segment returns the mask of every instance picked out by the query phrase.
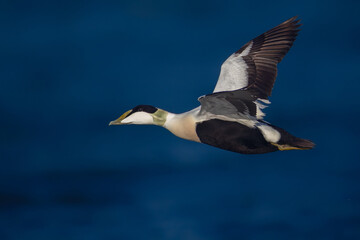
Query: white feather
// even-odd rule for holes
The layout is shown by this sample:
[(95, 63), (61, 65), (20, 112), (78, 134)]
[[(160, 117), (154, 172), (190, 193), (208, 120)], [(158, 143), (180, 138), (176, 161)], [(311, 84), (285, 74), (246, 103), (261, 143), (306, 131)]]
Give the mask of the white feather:
[(219, 78), (215, 88), (213, 92), (231, 91), (243, 88), (248, 85), (248, 75), (246, 70), (248, 67), (246, 63), (242, 57), (247, 55), (250, 51), (253, 44), (252, 45), (252, 41), (243, 52), (239, 54), (235, 53), (233, 54), (222, 64)]
[(270, 126), (263, 123), (257, 125), (258, 129), (260, 130), (264, 137), (266, 141), (273, 143), (277, 143), (280, 139), (281, 138), (281, 134), (276, 130)]
[(263, 109), (267, 107), (269, 107), (265, 104), (270, 104), (270, 101), (266, 99), (262, 99), (261, 98), (257, 99), (254, 103), (255, 103), (257, 108), (256, 113), (256, 118), (259, 119), (263, 119), (263, 118), (266, 114), (261, 110)]

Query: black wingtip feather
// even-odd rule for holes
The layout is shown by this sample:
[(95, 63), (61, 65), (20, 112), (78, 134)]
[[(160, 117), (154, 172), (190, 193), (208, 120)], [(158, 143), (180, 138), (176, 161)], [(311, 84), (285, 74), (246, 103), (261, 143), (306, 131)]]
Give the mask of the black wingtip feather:
[(295, 16), (262, 34), (252, 40), (243, 46), (237, 53), (242, 53), (246, 47), (252, 44), (252, 46), (247, 56), (249, 56), (248, 62), (252, 61), (254, 64), (250, 65), (255, 67), (254, 72), (256, 77), (252, 79), (249, 78), (249, 83), (248, 88), (253, 88), (259, 90), (259, 95), (263, 98), (268, 98), (271, 94), (272, 90), (277, 74), (277, 65), (283, 58), (291, 48), (300, 30), (300, 19), (296, 16)]

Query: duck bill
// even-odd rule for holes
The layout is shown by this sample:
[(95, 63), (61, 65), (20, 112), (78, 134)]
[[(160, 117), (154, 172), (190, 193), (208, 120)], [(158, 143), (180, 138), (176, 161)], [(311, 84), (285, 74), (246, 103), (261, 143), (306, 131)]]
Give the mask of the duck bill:
[(109, 125), (123, 125), (127, 123), (122, 123), (122, 120), (126, 118), (131, 112), (133, 110), (130, 110), (126, 112), (119, 117), (119, 118), (115, 120), (110, 122)]

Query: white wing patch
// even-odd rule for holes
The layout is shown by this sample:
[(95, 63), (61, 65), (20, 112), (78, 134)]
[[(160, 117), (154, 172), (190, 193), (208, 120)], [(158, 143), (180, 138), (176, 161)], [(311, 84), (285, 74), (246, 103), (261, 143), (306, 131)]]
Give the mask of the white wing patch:
[(251, 42), (240, 54), (236, 53), (233, 54), (222, 64), (219, 78), (215, 88), (213, 92), (231, 91), (243, 88), (247, 86), (248, 82), (248, 75), (246, 70), (248, 67), (246, 63), (242, 57), (247, 55), (250, 51), (252, 47), (253, 43)]
[(244, 56), (248, 55), (253, 45), (253, 41), (251, 41), (249, 45), (247, 46), (249, 47), (245, 47), (247, 48), (243, 50), (240, 54), (240, 56)]
[(267, 141), (271, 143), (276, 143), (280, 140), (281, 136), (281, 134), (276, 130), (270, 126), (263, 123), (259, 124), (258, 123), (257, 127), (261, 132), (265, 139)]

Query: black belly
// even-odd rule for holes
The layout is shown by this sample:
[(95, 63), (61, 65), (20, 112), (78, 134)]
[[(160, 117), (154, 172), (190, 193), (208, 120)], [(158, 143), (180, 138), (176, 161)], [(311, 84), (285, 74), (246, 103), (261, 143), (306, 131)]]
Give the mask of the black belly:
[(255, 128), (250, 128), (237, 122), (233, 122), (216, 119), (211, 120), (205, 121), (197, 124), (196, 131), (199, 138), (201, 142), (212, 146), (231, 151), (246, 154), (257, 154), (264, 153), (273, 152), (279, 149), (265, 140), (262, 134), (259, 129)]

